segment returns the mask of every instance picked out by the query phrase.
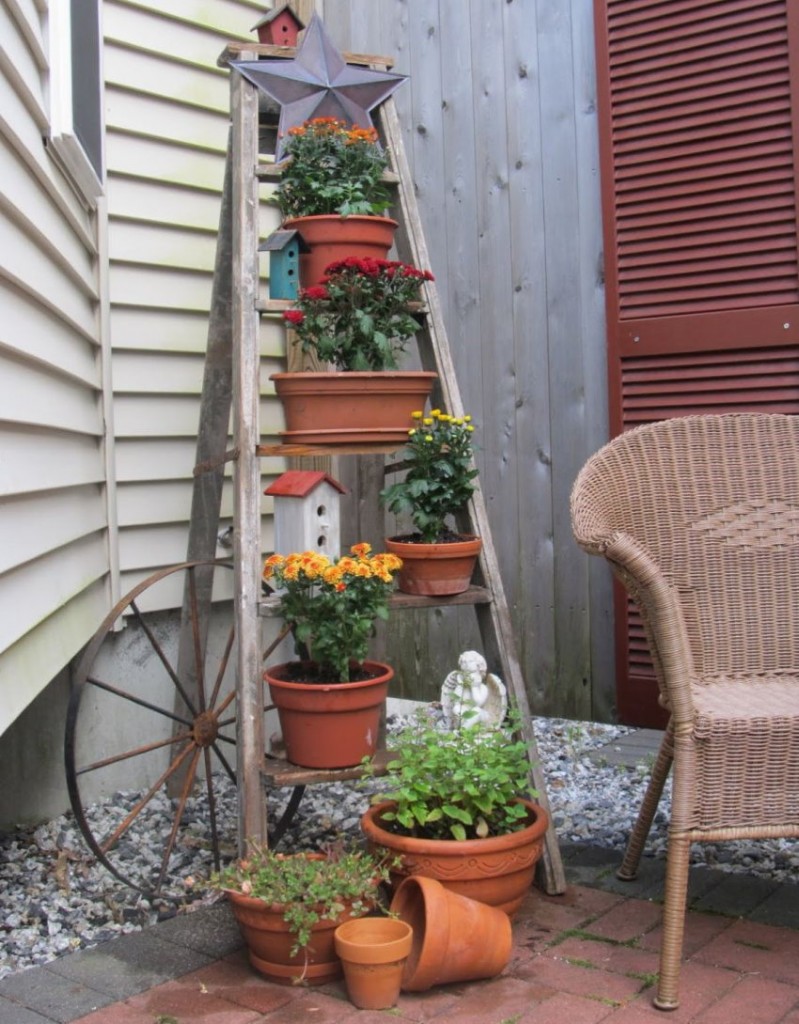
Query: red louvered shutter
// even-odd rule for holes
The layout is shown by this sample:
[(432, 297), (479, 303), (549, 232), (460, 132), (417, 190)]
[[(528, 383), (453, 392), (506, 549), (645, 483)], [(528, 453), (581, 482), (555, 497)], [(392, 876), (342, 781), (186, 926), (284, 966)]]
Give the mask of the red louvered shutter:
[[(795, 0), (595, 0), (608, 340), (610, 425), (612, 435), (637, 424), (689, 413), (759, 409), (799, 414), (799, 254), (797, 223), (797, 174), (799, 147), (799, 2)], [(638, 615), (619, 591), (616, 604), (618, 707), (620, 721), (640, 725), (664, 724)]]

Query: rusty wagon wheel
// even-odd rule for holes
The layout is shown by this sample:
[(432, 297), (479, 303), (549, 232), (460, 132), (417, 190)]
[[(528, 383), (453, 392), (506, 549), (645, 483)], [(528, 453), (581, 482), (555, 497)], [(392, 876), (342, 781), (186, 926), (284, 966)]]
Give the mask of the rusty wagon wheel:
[[(73, 811), (86, 842), (100, 862), (121, 881), (148, 895), (185, 896), (181, 878), (190, 859), (218, 870), (224, 843), (235, 856), (237, 799), (235, 768), (235, 673), (233, 663), (235, 624), (216, 623), (206, 637), (198, 607), (204, 589), (233, 578), (229, 561), (186, 562), (154, 573), (122, 598), (107, 615), (81, 658), (68, 706), (65, 742), (66, 779)], [(146, 611), (179, 607), (184, 593), (188, 610), (183, 653), (179, 656), (180, 610), (165, 612), (166, 620), (147, 619)], [(111, 792), (114, 798), (103, 800), (101, 814), (94, 807), (99, 796)], [(121, 628), (125, 622), (138, 624), (136, 629)]]

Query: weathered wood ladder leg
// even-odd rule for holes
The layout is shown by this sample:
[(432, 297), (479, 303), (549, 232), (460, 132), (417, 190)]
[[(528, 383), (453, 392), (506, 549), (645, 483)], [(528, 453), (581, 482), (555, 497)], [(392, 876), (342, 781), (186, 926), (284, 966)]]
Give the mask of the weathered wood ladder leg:
[[(522, 672), (482, 492), (478, 484), (468, 508), (469, 529), (484, 540), (479, 563), (484, 585), (492, 596), (489, 604), (475, 606), (485, 653), (490, 662), (498, 663), (511, 700), (519, 711), (522, 721), (522, 733), (529, 750), (531, 783), (542, 806), (549, 811), (545, 780), (539, 763), (536, 740)], [(428, 267), (430, 262), (395, 105), (390, 97), (379, 109), (381, 128), (398, 180), (398, 222), (397, 244), (401, 257), (419, 267)], [(444, 323), (437, 287), (433, 281), (424, 284), (427, 309), (426, 326), (421, 332), (420, 358), (425, 369), (436, 371), (440, 377), (438, 383), (447, 412), (455, 416), (463, 416), (464, 410)], [(565, 890), (565, 878), (556, 833), (550, 817), (540, 871), (543, 888), (551, 895)]]

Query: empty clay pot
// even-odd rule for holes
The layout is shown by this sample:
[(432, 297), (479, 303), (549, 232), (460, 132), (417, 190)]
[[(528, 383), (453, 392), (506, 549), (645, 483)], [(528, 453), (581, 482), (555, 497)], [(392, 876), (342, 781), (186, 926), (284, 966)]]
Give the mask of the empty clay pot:
[(510, 958), (512, 939), (510, 919), (504, 911), (469, 898), (447, 889), (434, 879), (417, 875), (406, 878), (398, 888), (391, 904), (391, 911), (411, 926), (413, 933), (411, 948), (403, 973), (402, 989), (406, 991), (424, 991), (435, 985), (489, 978), (499, 974), (506, 966)]
[(349, 997), (354, 1005), (362, 1009), (387, 1009), (395, 1005), (399, 996), (403, 969), (412, 944), (412, 927), (402, 920), (385, 917), (367, 917), (347, 922), (336, 929), (334, 938), (336, 951), (341, 960)]

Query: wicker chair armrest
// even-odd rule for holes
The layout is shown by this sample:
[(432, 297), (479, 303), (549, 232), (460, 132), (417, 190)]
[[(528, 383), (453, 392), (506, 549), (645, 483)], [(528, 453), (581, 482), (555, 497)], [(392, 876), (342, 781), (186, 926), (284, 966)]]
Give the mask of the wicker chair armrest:
[(696, 674), (679, 594), (650, 554), (629, 535), (621, 531), (617, 531), (604, 541), (602, 553), (639, 608), (650, 645), (661, 691), (666, 705), (673, 715), (675, 729), (693, 726), (694, 706), (691, 686)]

